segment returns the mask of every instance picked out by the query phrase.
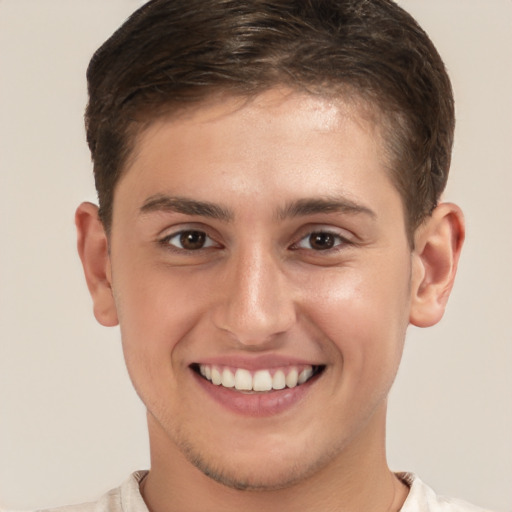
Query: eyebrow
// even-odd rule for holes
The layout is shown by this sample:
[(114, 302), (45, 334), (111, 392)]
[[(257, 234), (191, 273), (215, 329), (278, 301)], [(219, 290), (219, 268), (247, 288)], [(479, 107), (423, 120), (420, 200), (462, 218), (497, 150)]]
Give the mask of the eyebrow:
[(187, 215), (194, 215), (211, 218), (227, 222), (233, 221), (234, 216), (232, 212), (220, 206), (210, 202), (200, 201), (182, 197), (171, 196), (159, 194), (148, 198), (140, 209), (140, 213), (144, 214), (152, 212), (172, 212), (181, 213)]
[(327, 197), (325, 198), (307, 198), (292, 202), (288, 204), (282, 209), (278, 211), (278, 217), (283, 220), (289, 218), (325, 213), (341, 213), (354, 215), (359, 214), (367, 215), (373, 219), (377, 217), (376, 213), (369, 208), (347, 198)]
[[(148, 198), (140, 209), (141, 214), (160, 211), (181, 213), (187, 215), (193, 215), (216, 219), (226, 222), (231, 222), (234, 218), (233, 212), (214, 203), (186, 198), (178, 196), (171, 196), (158, 194)], [(326, 213), (363, 214), (372, 218), (376, 218), (376, 213), (369, 208), (346, 198), (328, 198), (306, 198), (291, 202), (278, 210), (277, 217), (281, 220), (303, 216)]]

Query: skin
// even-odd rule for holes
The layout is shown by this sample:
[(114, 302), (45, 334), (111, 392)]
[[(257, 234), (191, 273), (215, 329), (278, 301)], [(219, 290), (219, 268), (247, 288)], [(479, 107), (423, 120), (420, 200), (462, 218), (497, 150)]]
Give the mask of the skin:
[[(106, 236), (93, 205), (85, 203), (77, 209), (78, 244), (97, 319), (106, 326), (120, 324), (126, 364), (136, 390), (147, 407), (152, 466), (142, 492), (151, 511), (248, 510), (399, 510), (408, 490), (388, 469), (385, 453), (386, 399), (399, 365), (408, 324), (429, 326), (441, 319), (453, 281), (464, 233), (462, 214), (454, 204), (442, 203), (416, 232), (413, 250), (408, 242), (401, 198), (386, 172), (387, 164), (378, 126), (356, 105), (275, 88), (248, 101), (232, 98), (207, 102), (174, 118), (155, 121), (139, 138), (130, 164), (116, 187), (110, 241)], [(190, 364), (213, 361), (260, 364), (300, 360), (325, 368), (301, 398), (277, 413), (260, 416), (240, 414), (216, 402), (199, 384)], [(206, 234), (204, 248), (184, 249), (177, 234), (187, 230)], [(311, 233), (326, 233), (327, 247), (312, 244)], [(190, 211), (190, 201), (205, 202), (214, 208)]]

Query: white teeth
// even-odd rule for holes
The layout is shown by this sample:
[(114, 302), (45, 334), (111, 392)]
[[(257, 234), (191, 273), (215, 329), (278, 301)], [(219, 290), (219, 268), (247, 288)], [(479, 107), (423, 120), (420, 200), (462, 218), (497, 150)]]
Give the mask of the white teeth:
[(222, 386), (224, 387), (231, 388), (235, 386), (235, 379), (233, 373), (227, 368), (223, 370), (222, 375)]
[(305, 383), (313, 376), (314, 372), (312, 365), (304, 368), (299, 372), (296, 367), (287, 367), (287, 369), (277, 369), (272, 377), (270, 370), (259, 370), (252, 374), (248, 369), (238, 368), (233, 374), (233, 370), (227, 367), (221, 368), (208, 365), (199, 365), (199, 373), (205, 378), (210, 381), (215, 385), (221, 385), (227, 388), (234, 388), (240, 391), (249, 391), (264, 392), (274, 390), (281, 390), (287, 387), (292, 388)]
[(285, 374), (282, 370), (278, 370), (274, 375), (272, 381), (272, 388), (277, 390), (284, 389), (286, 386)]
[(204, 365), (200, 365), (199, 370), (200, 370), (200, 374), (209, 380), (212, 380), (212, 370), (210, 366)]
[(286, 383), (287, 387), (292, 388), (296, 386), (297, 386), (298, 380), (298, 370), (294, 369), (290, 371), (286, 377)]
[(313, 369), (311, 368), (306, 368), (299, 374), (298, 379), (298, 384), (302, 384), (306, 382), (313, 374)]
[(254, 374), (253, 381), (253, 391), (267, 391), (272, 389), (272, 378), (269, 371), (265, 370), (259, 370)]
[(238, 390), (245, 390), (249, 391), (252, 390), (253, 382), (252, 375), (248, 370), (242, 369), (237, 369), (234, 377), (235, 383), (235, 388)]
[(216, 368), (212, 368), (211, 375), (212, 384), (219, 385), (222, 383), (222, 377), (218, 369)]

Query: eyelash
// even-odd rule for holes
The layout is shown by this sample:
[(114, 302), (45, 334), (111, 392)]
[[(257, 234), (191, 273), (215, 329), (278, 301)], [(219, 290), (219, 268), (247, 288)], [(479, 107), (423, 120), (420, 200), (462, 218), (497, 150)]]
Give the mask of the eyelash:
[[(325, 253), (329, 254), (336, 251), (340, 250), (344, 246), (353, 244), (348, 239), (333, 231), (328, 229), (316, 229), (310, 231), (303, 236), (296, 242), (291, 246), (291, 250), (302, 250), (300, 249), (310, 250), (317, 253)], [(334, 245), (331, 247), (316, 250), (311, 247), (305, 247), (301, 245), (305, 241), (311, 243), (311, 240), (314, 235), (319, 236), (328, 237), (332, 237)]]
[[(196, 252), (214, 247), (222, 247), (218, 244), (203, 230), (199, 229), (186, 229), (178, 232), (172, 233), (166, 236), (159, 241), (163, 246), (169, 247), (177, 251), (184, 252)], [(180, 240), (180, 244), (183, 244), (183, 237), (186, 235), (198, 235), (203, 237), (206, 241), (207, 245), (203, 245), (196, 249), (188, 249), (182, 246), (180, 247), (172, 243), (171, 244), (171, 240), (176, 239)]]
[[(215, 247), (222, 248), (221, 244), (219, 244), (203, 230), (199, 229), (188, 229), (172, 233), (161, 239), (159, 243), (164, 246), (180, 252), (189, 253), (197, 252)], [(340, 250), (342, 246), (352, 245), (352, 242), (348, 240), (344, 237), (337, 233), (327, 229), (317, 229), (308, 232), (290, 246), (290, 250), (306, 250), (318, 253), (331, 253)], [(304, 241), (311, 243), (314, 235), (324, 237), (330, 237), (334, 246), (321, 249), (315, 249), (312, 247), (303, 247)], [(205, 241), (206, 245), (203, 244), (199, 247), (194, 249), (183, 247), (183, 237), (189, 235), (199, 236), (201, 244), (201, 238)], [(181, 247), (170, 242), (174, 239), (178, 239)]]

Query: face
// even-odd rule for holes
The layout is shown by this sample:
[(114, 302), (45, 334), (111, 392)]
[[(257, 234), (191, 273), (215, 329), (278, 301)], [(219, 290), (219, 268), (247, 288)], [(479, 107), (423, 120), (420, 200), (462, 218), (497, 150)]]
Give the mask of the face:
[(383, 444), (386, 399), (400, 360), (410, 310), (411, 252), (407, 239), (401, 198), (389, 178), (379, 131), (356, 106), (282, 90), (272, 90), (250, 100), (231, 99), (204, 105), (175, 118), (155, 122), (139, 137), (131, 164), (116, 187), (110, 245), (111, 279), (126, 361), (134, 386), (147, 407), (153, 446), (161, 453), (179, 452), (191, 463), (220, 482), (240, 488), (272, 488), (285, 486), (350, 459), (361, 445)]

